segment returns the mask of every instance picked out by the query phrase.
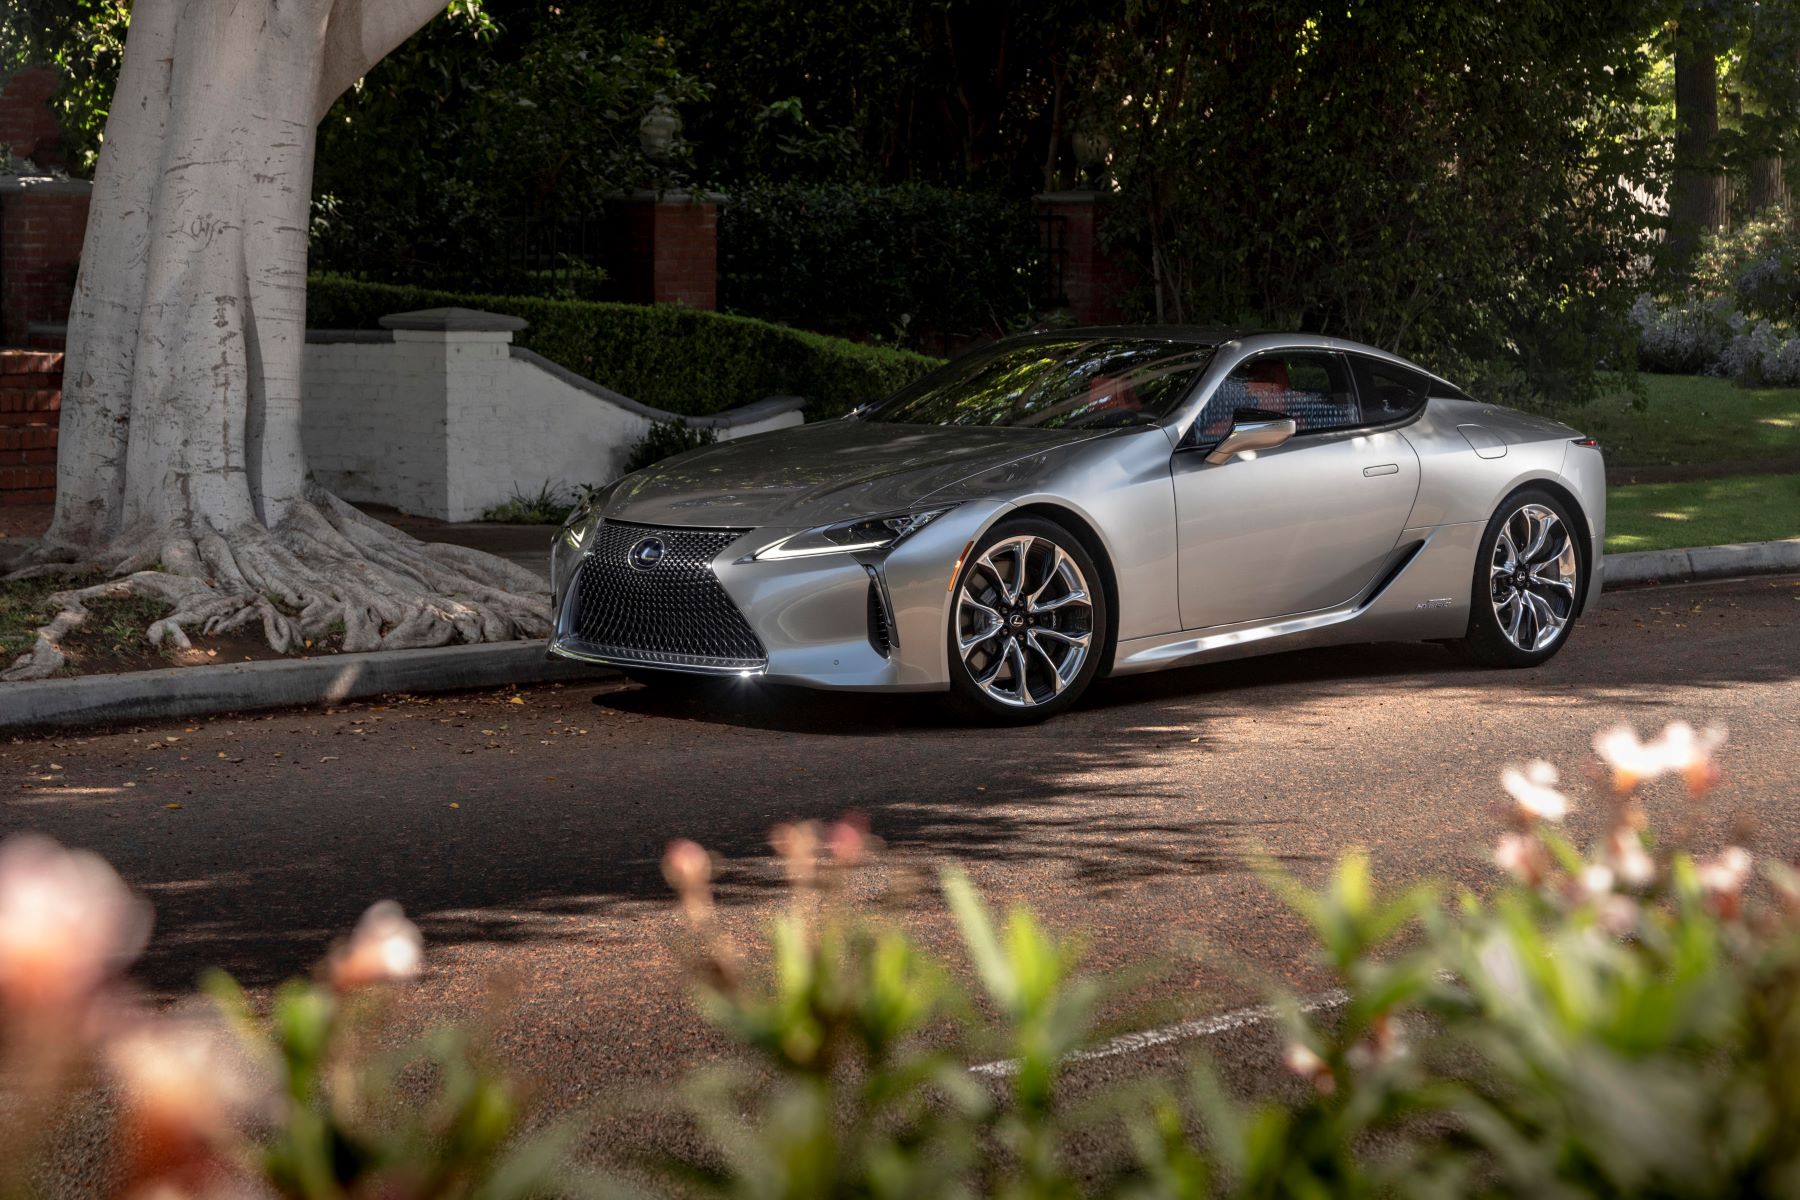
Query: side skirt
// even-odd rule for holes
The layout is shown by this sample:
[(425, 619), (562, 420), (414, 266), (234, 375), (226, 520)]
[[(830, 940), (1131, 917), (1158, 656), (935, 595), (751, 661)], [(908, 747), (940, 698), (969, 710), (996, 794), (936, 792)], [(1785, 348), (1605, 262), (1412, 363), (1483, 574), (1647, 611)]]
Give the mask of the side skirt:
[(1285, 616), (1269, 621), (1152, 636), (1120, 643), (1111, 674), (1122, 675), (1320, 645), (1379, 640), (1427, 640), (1462, 636), (1467, 626), (1474, 550), (1485, 524), (1466, 523), (1405, 531), (1383, 570), (1361, 594), (1345, 604), (1328, 609)]

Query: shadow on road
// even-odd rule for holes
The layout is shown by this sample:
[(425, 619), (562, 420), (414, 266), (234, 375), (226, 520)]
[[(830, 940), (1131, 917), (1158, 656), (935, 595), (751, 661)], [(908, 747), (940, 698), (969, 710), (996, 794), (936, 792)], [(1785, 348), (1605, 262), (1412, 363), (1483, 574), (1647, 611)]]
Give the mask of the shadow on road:
[[(603, 944), (606, 921), (667, 912), (659, 859), (670, 838), (692, 836), (720, 855), (726, 903), (755, 904), (780, 885), (765, 840), (775, 822), (861, 810), (901, 861), (924, 868), (951, 859), (1079, 898), (1242, 870), (1247, 852), (1266, 845), (1299, 860), (1335, 850), (1340, 836), (1382, 836), (1379, 805), (1350, 821), (1343, 806), (1378, 769), (1435, 773), (1447, 799), (1490, 788), (1493, 763), (1445, 750), (1478, 721), (1492, 730), (1573, 730), (1576, 747), (1600, 721), (1665, 703), (1672, 687), (1729, 693), (1742, 686), (1791, 683), (1800, 673), (1791, 584), (1761, 582), (1697, 593), (1639, 593), (1610, 602), (1547, 667), (1520, 672), (1470, 670), (1435, 645), (1383, 645), (1316, 650), (1103, 682), (1075, 712), (1037, 728), (964, 728), (929, 697), (747, 692), (718, 698), (617, 685), (537, 690), (523, 707), (494, 694), (398, 706), (366, 721), (371, 711), (281, 714), (187, 733), (177, 728), (110, 734), (58, 749), (55, 787), (27, 772), (51, 753), (40, 743), (0, 747), (0, 768), (25, 781), (0, 811), (0, 832), (30, 828), (103, 853), (156, 901), (159, 929), (142, 975), (156, 989), (185, 988), (201, 965), (217, 963), (258, 984), (302, 970), (376, 898), (393, 897), (420, 916), (433, 942), (477, 945), (578, 938)], [(140, 757), (164, 733), (176, 735), (188, 763)], [(1334, 796), (1339, 826), (1319, 835), (1315, 796)], [(1555, 721), (1513, 719), (1543, 709)]]

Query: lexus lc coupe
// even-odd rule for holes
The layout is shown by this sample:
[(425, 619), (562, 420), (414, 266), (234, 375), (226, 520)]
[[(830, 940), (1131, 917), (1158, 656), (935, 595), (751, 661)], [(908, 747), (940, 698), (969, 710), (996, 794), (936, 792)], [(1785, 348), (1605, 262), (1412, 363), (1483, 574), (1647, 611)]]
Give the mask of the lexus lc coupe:
[(1444, 641), (1478, 664), (1527, 668), (1550, 658), (1600, 591), (1605, 496), (1602, 454), (1593, 440), (1558, 422), (1482, 403), (1415, 364), (1366, 346), (1324, 337), (1145, 327), (1067, 330), (1005, 339), (964, 356), (847, 417), (701, 447), (627, 476), (601, 492), (560, 531), (553, 547), (554, 655), (616, 665), (645, 680), (732, 674), (821, 689), (945, 692), (971, 717), (1024, 722), (1066, 710), (1100, 674), (1122, 675), (1323, 644), (1409, 640)]

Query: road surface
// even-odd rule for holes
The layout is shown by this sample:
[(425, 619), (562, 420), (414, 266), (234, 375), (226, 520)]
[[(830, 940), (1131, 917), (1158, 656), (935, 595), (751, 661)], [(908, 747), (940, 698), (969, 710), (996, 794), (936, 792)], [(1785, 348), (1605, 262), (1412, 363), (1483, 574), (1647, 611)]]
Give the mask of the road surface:
[[(923, 700), (741, 693), (701, 702), (616, 683), (376, 703), (0, 742), (0, 833), (34, 829), (101, 852), (156, 903), (158, 928), (137, 979), (159, 995), (184, 989), (203, 965), (221, 964), (257, 988), (308, 968), (371, 900), (392, 896), (418, 918), (428, 937), (431, 971), (407, 1002), (410, 1019), (469, 1015), (502, 979), (512, 987), (500, 1018), (501, 1051), (538, 1082), (549, 1109), (654, 1094), (688, 1068), (729, 1052), (690, 1007), (674, 951), (680, 934), (657, 863), (671, 837), (692, 836), (723, 856), (727, 923), (748, 942), (782, 897), (765, 834), (776, 821), (861, 811), (889, 848), (862, 884), (870, 894), (927, 881), (898, 905), (922, 938), (950, 953), (949, 927), (927, 883), (940, 863), (961, 862), (995, 902), (1028, 901), (1055, 927), (1085, 937), (1088, 969), (1106, 974), (1155, 957), (1164, 971), (1129, 1021), (1175, 1020), (1257, 1002), (1275, 981), (1305, 991), (1326, 987), (1300, 926), (1245, 868), (1246, 855), (1262, 850), (1309, 877), (1347, 846), (1366, 846), (1385, 885), (1429, 874), (1480, 887), (1490, 883), (1501, 766), (1541, 756), (1562, 766), (1579, 802), (1589, 799), (1592, 732), (1622, 720), (1648, 731), (1673, 718), (1729, 725), (1725, 789), (1697, 823), (1707, 844), (1737, 832), (1761, 852), (1800, 855), (1800, 578), (1780, 577), (1615, 593), (1584, 621), (1561, 656), (1534, 672), (1467, 669), (1438, 646), (1389, 645), (1308, 652), (1105, 683), (1075, 712), (1036, 729), (962, 729)], [(603, 1119), (613, 1146), (669, 1136), (658, 1118), (631, 1112)], [(1093, 1067), (1100, 1074), (1171, 1065), (1180, 1051), (1166, 1049)], [(1669, 828), (1684, 800), (1658, 792), (1649, 806), (1656, 825)], [(1577, 835), (1593, 831), (1590, 802), (1571, 818)], [(1246, 1052), (1267, 1058), (1267, 1037), (1250, 1033)]]

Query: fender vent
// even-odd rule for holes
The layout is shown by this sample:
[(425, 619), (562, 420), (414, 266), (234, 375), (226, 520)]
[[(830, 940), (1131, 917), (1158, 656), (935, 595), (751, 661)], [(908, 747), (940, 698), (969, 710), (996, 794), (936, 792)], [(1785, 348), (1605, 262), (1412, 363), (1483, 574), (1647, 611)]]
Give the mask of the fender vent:
[(893, 645), (889, 618), (878, 581), (871, 575), (867, 593), (867, 610), (868, 636), (871, 646), (885, 658), (891, 656)]

